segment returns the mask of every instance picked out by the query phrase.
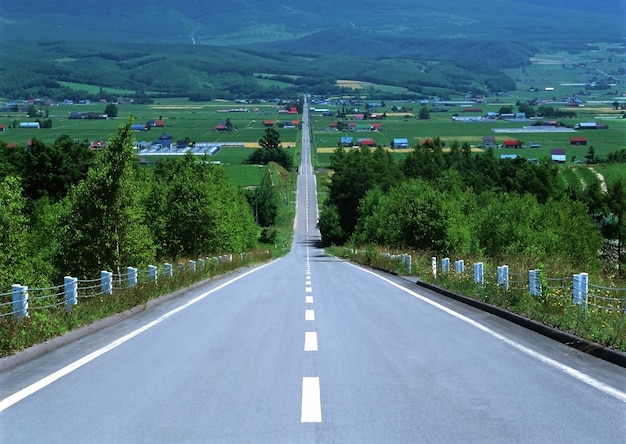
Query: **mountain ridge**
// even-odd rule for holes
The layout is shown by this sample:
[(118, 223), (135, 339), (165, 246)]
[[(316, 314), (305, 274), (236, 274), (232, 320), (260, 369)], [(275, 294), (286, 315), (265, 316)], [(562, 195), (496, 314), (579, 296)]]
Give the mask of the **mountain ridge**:
[[(0, 30), (1, 39), (45, 41), (50, 40), (85, 40), (139, 43), (172, 43), (209, 44), (222, 46), (271, 44), (279, 41), (292, 42), (330, 30), (337, 30), (362, 36), (391, 36), (409, 38), (471, 38), (491, 40), (525, 40), (574, 39), (578, 41), (624, 40), (623, 20), (626, 15), (626, 3), (620, 0), (552, 1), (548, 3), (537, 0), (483, 0), (479, 3), (462, 0), (443, 0), (437, 3), (421, 0), (389, 0), (383, 3), (370, 0), (349, 1), (312, 0), (301, 2), (285, 0), (235, 0), (222, 4), (192, 0), (173, 3), (160, 0), (138, 0), (130, 6), (123, 0), (97, 1), (93, 0), (54, 2), (43, 0), (10, 3), (2, 0)], [(570, 28), (576, 28), (578, 32), (572, 33)]]

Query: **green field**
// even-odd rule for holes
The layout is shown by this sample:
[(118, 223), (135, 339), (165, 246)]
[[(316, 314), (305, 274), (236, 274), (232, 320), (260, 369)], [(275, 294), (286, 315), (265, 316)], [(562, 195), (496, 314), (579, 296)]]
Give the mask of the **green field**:
[(123, 96), (127, 96), (135, 94), (135, 92), (131, 90), (122, 89), (114, 88), (101, 88), (100, 86), (77, 83), (73, 82), (59, 81), (58, 83), (74, 90), (81, 91), (86, 91), (91, 94), (97, 94), (101, 92), (115, 94)]
[[(13, 121), (24, 122), (35, 120), (21, 113), (8, 113), (0, 115), (0, 123), (8, 129), (0, 135), (0, 139), (7, 143), (25, 144), (30, 138), (37, 138), (48, 143), (53, 142), (63, 134), (79, 140), (107, 140), (110, 135), (116, 132), (118, 127), (132, 116), (135, 123), (145, 123), (153, 119), (164, 119), (166, 126), (162, 128), (153, 128), (148, 131), (136, 133), (136, 141), (155, 141), (166, 131), (175, 141), (188, 139), (199, 142), (234, 142), (255, 143), (264, 135), (264, 120), (282, 121), (300, 120), (299, 116), (280, 114), (276, 105), (245, 105), (249, 112), (238, 112), (222, 113), (217, 110), (236, 108), (243, 108), (240, 104), (219, 101), (203, 103), (193, 103), (183, 99), (162, 99), (150, 105), (118, 105), (118, 118), (105, 120), (79, 120), (69, 119), (70, 112), (90, 112), (103, 113), (106, 104), (100, 103), (81, 105), (61, 105), (50, 107), (48, 111), (53, 123), (52, 129), (31, 129), (11, 128)], [(298, 139), (298, 129), (280, 129), (283, 146), (294, 146)], [(237, 130), (229, 132), (218, 132), (213, 128), (224, 121), (229, 118)]]
[[(505, 139), (519, 139), (528, 147), (532, 141), (538, 143), (540, 148), (521, 148), (495, 149), (495, 155), (514, 154), (527, 158), (542, 158), (550, 155), (550, 150), (554, 148), (565, 148), (568, 163), (584, 159), (590, 147), (594, 147), (596, 157), (605, 157), (609, 153), (626, 148), (626, 119), (595, 119), (599, 116), (605, 117), (620, 117), (619, 112), (604, 104), (587, 104), (583, 107), (573, 108), (578, 117), (557, 119), (564, 124), (572, 127), (577, 123), (595, 120), (608, 125), (609, 129), (593, 130), (580, 130), (575, 133), (558, 133), (554, 132), (536, 133), (518, 133), (514, 131), (519, 128), (532, 125), (532, 122), (514, 123), (498, 120), (486, 122), (465, 122), (453, 121), (452, 116), (456, 114), (463, 116), (463, 108), (459, 105), (448, 107), (446, 112), (435, 112), (429, 103), (430, 119), (421, 121), (416, 117), (395, 116), (375, 121), (357, 122), (359, 126), (374, 123), (381, 123), (384, 129), (380, 131), (367, 130), (338, 132), (329, 126), (337, 118), (316, 116), (313, 120), (314, 139), (317, 148), (335, 148), (342, 136), (351, 136), (355, 142), (358, 138), (374, 138), (377, 145), (390, 146), (394, 138), (407, 138), (412, 148), (423, 139), (440, 137), (448, 147), (453, 141), (466, 142), (475, 147), (482, 147), (482, 136), (495, 136), (498, 144), (502, 144)], [(482, 109), (484, 114), (491, 111), (496, 112), (504, 105), (510, 105), (516, 109), (514, 101), (500, 99), (500, 103), (475, 105)], [(589, 139), (586, 146), (570, 146), (570, 137), (583, 136)], [(418, 114), (421, 104), (404, 104), (412, 107), (414, 114)], [(328, 156), (319, 154), (320, 163)], [(493, 129), (506, 131), (496, 133)], [(385, 105), (390, 107), (393, 103)]]

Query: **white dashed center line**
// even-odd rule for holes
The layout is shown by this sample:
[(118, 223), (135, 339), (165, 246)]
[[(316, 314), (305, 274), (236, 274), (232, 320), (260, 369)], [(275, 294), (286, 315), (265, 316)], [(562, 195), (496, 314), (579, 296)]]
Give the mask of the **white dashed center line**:
[(319, 378), (317, 377), (304, 377), (302, 384), (301, 422), (305, 423), (317, 423), (322, 422), (321, 409), (320, 389)]
[(304, 352), (305, 351), (318, 351), (318, 347), (317, 334), (316, 332), (305, 332)]

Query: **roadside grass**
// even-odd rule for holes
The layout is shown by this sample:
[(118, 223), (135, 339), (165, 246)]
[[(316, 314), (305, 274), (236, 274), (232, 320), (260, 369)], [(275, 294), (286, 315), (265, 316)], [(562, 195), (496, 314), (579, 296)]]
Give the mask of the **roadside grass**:
[(603, 176), (607, 185), (615, 183), (619, 178), (625, 182), (626, 182), (626, 167), (622, 164), (592, 164), (593, 169)]
[[(496, 272), (497, 264), (485, 261), (485, 279), (482, 285), (475, 283), (471, 270), (464, 273), (457, 273), (452, 270), (447, 274), (440, 271), (434, 277), (431, 265), (432, 253), (420, 251), (404, 252), (412, 255), (412, 271), (407, 270), (405, 264), (391, 258), (388, 254), (399, 255), (403, 253), (376, 247), (368, 247), (361, 249), (342, 247), (331, 247), (326, 249), (327, 253), (370, 267), (404, 276), (410, 276), (456, 293), (497, 306), (569, 333), (617, 350), (626, 351), (626, 326), (623, 309), (614, 293), (608, 290), (598, 290), (599, 294), (593, 296), (600, 298), (613, 299), (614, 310), (610, 311), (590, 304), (586, 307), (572, 303), (572, 289), (561, 283), (561, 279), (548, 280), (547, 276), (562, 276), (564, 282), (572, 276), (572, 270), (566, 270), (562, 263), (542, 264), (542, 295), (536, 296), (530, 295), (528, 289), (528, 270), (537, 269), (537, 264), (530, 258), (511, 258), (508, 263), (517, 265), (510, 268), (510, 285), (508, 290), (498, 287)], [(613, 282), (611, 278), (593, 275), (594, 284), (613, 286), (625, 284)], [(471, 257), (466, 263), (472, 263)]]
[(593, 184), (600, 184), (600, 182), (595, 173), (595, 172), (586, 166), (576, 167), (573, 171), (574, 171), (580, 179), (583, 189)]
[(559, 169), (559, 179), (562, 181), (563, 189), (570, 189), (578, 195), (582, 192), (583, 186), (578, 175), (577, 175), (575, 171), (575, 167), (570, 167), (566, 168)]
[(188, 270), (175, 273), (172, 278), (159, 278), (158, 283), (142, 282), (132, 288), (114, 289), (113, 294), (81, 298), (71, 312), (67, 312), (63, 305), (52, 309), (38, 310), (31, 306), (29, 317), (18, 319), (11, 317), (0, 317), (0, 357), (6, 357), (32, 346), (69, 332), (78, 328), (83, 327), (110, 316), (121, 315), (128, 310), (144, 310), (148, 302), (204, 280), (218, 277), (237, 269), (269, 260), (273, 256), (269, 250), (260, 250), (242, 256), (234, 254), (232, 262), (207, 261), (205, 267), (194, 272)]

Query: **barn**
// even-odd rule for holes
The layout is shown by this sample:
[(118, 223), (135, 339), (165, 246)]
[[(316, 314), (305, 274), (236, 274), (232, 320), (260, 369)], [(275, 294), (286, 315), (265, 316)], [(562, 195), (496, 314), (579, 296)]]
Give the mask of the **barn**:
[(552, 149), (550, 150), (551, 160), (557, 162), (561, 163), (565, 163), (566, 162), (566, 158), (565, 149), (561, 148), (557, 149)]
[(357, 142), (358, 145), (362, 147), (365, 146), (375, 146), (375, 142), (373, 138), (359, 138)]
[(409, 144), (408, 139), (404, 138), (394, 138), (392, 143), (392, 147), (395, 148), (408, 148), (409, 146)]
[(505, 139), (503, 142), (503, 148), (521, 148), (522, 144), (522, 142), (516, 139)]
[(587, 138), (585, 137), (571, 137), (570, 140), (570, 145), (576, 145), (578, 146), (583, 145), (587, 145)]

